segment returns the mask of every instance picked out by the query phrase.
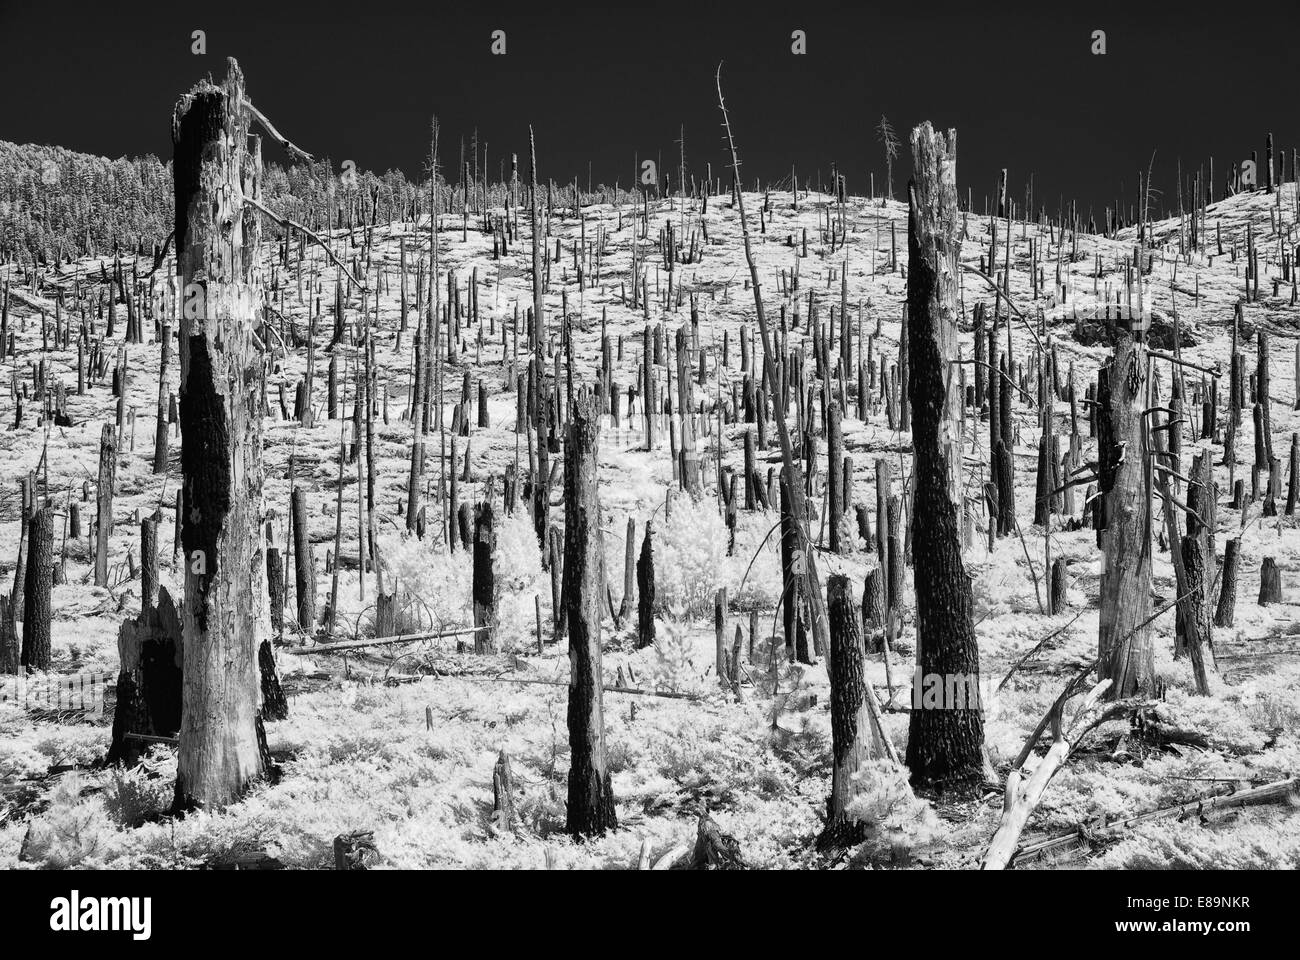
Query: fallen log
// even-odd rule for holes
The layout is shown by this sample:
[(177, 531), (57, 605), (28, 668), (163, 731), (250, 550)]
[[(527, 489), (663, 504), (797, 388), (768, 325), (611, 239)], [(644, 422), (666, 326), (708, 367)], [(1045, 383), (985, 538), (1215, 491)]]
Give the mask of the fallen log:
[(346, 641), (332, 643), (328, 642), (311, 645), (295, 646), (282, 647), (280, 652), (297, 655), (311, 655), (399, 643), (404, 643), (447, 638), (478, 633), (488, 631), (488, 627), (475, 627), (458, 630), (380, 637), (368, 640)]
[(1100, 698), (1112, 683), (1109, 679), (1097, 683), (1086, 696), (1066, 729), (1063, 722), (1064, 704), (1076, 693), (1087, 673), (1081, 673), (1071, 681), (1049, 710), (1047, 718), (1052, 727), (1054, 742), (1022, 787), (1021, 769), (1040, 733), (1036, 730), (1007, 776), (1002, 820), (981, 863), (981, 869), (1004, 869), (1014, 857), (1021, 833), (1051, 780), (1088, 732), (1116, 712), (1116, 708), (1127, 709), (1128, 705), (1122, 702), (1105, 705), (1100, 704)]
[(1300, 777), (1292, 777), (1280, 781), (1226, 794), (1206, 794), (1191, 800), (1160, 808), (1109, 823), (1085, 827), (1058, 834), (1018, 847), (1013, 858), (1013, 863), (1084, 843), (1104, 842), (1118, 839), (1121, 834), (1136, 825), (1162, 819), (1176, 818), (1181, 820), (1192, 814), (1204, 819), (1210, 814), (1251, 805), (1258, 805), (1282, 801), (1300, 789)]

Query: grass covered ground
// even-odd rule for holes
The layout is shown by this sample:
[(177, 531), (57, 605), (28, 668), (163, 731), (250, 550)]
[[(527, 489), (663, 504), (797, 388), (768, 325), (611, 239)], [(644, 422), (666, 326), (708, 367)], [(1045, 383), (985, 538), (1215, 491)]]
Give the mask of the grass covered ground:
[[(563, 643), (535, 652), (535, 597), (550, 638), (550, 585), (525, 512), (503, 522), (497, 548), (501, 653), (487, 658), (457, 652), (454, 640), (335, 655), (280, 654), (291, 715), (266, 731), (281, 773), (225, 812), (169, 818), (176, 758), (164, 745), (133, 771), (103, 768), (112, 715), (42, 717), (0, 704), (0, 867), (192, 867), (259, 850), (290, 867), (330, 867), (335, 835), (371, 829), (382, 865), (398, 867), (634, 867), (644, 839), (657, 855), (691, 840), (701, 811), (737, 838), (747, 864), (777, 868), (974, 866), (997, 825), (1003, 796), (994, 788), (976, 800), (912, 796), (904, 773), (880, 764), (863, 769), (868, 842), (834, 858), (815, 852), (830, 779), (829, 693), (823, 667), (787, 663), (779, 635), (780, 567), (772, 513), (741, 511), (733, 551), (715, 498), (716, 461), (740, 467), (744, 424), (712, 426), (701, 440), (708, 497), (696, 504), (677, 492), (667, 445), (646, 453), (634, 432), (605, 431), (599, 477), (611, 587), (620, 600), (625, 521), (656, 522), (658, 643), (636, 651), (634, 624), (606, 622), (606, 682), (690, 695), (691, 699), (606, 693), (607, 742), (621, 829), (581, 845), (564, 837), (567, 655)], [(1173, 659), (1173, 613), (1152, 625), (1166, 708), (1206, 745), (1153, 747), (1119, 721), (1098, 729), (1050, 786), (1025, 835), (1028, 840), (1292, 775), (1300, 768), (1300, 659), (1260, 640), (1295, 633), (1300, 541), (1295, 518), (1232, 510), (1218, 445), (1218, 545), (1243, 530), (1236, 624), (1214, 633), (1224, 682), (1219, 696), (1197, 697), (1187, 661)], [(1067, 531), (1052, 518), (1051, 555), (1069, 559), (1068, 610), (1051, 618), (1040, 612), (1044, 530), (1032, 524), (1038, 412), (1017, 402), (1017, 506), (1025, 541), (1007, 537), (987, 551), (982, 513), (966, 561), (974, 591), (990, 760), (1001, 777), (1071, 674), (1096, 655), (1100, 557), (1092, 530)], [(653, 290), (667, 284), (655, 238), (666, 221), (699, 233), (703, 259), (679, 267), (673, 282), (696, 294), (708, 377), (695, 396), (710, 405), (740, 377), (737, 335), (754, 317), (735, 213), (725, 198), (653, 205), (645, 240), (632, 207), (585, 206), (585, 225), (557, 207), (550, 225), (562, 248), (546, 298), (553, 326), (565, 302), (574, 325), (575, 381), (593, 383), (600, 355), (601, 314), (624, 345), (614, 379), (623, 389), (634, 382), (645, 316), (622, 302), (637, 244)], [(110, 588), (93, 587), (88, 541), (55, 541), (66, 554), (66, 583), (53, 587), (55, 672), (116, 671), (116, 625), (139, 609), (140, 581), (129, 574), (128, 551), (139, 557), (137, 516), (162, 508), (163, 581), (175, 584), (171, 507), (180, 474), (177, 439), (167, 475), (151, 473), (159, 347), (129, 344), (128, 404), (136, 411), (119, 462)], [(849, 310), (880, 354), (896, 357), (906, 278), (890, 268), (890, 225), (905, 251), (906, 208), (896, 202), (849, 201), (847, 243), (832, 254), (819, 233), (830, 197), (772, 193), (765, 232), (754, 236), (768, 314), (806, 315), (809, 290), (822, 317), (840, 302), (840, 271), (846, 271)], [(390, 416), (375, 425), (379, 559), (402, 597), (404, 627), (448, 629), (471, 623), (469, 562), (443, 545), (437, 518), (423, 542), (402, 534), (411, 424), (406, 421), (411, 336), (397, 336), (399, 241), (411, 257), (429, 231), (400, 223), (378, 229), (373, 264), (389, 271), (379, 306), (378, 358)], [(449, 411), (465, 369), (488, 385), (490, 428), (472, 428), (462, 499), (474, 500), (527, 446), (514, 431), (516, 398), (500, 327), (532, 301), (526, 241), (493, 260), (491, 237), (446, 219), (439, 258), (463, 288), (477, 269), (481, 321), (447, 378)], [(42, 359), (70, 387), (68, 428), (38, 425), (35, 405), (0, 436), (0, 575), (12, 576), (18, 536), (17, 480), (40, 467), (60, 511), (92, 484), (82, 523), (91, 517), (100, 428), (116, 405), (105, 382), (75, 396), (76, 351), (42, 350), (38, 301), (11, 305), (18, 350), (9, 371), (20, 380)], [(268, 382), (264, 500), (275, 544), (285, 546), (290, 483), (307, 485), (322, 607), (332, 582), (322, 563), (335, 538), (339, 424), (322, 410), (335, 271), (315, 249), (304, 266), (304, 288), (321, 282), (314, 428), (278, 416), (280, 383), (290, 398), (307, 362), (304, 348), (276, 357)], [(1162, 820), (1070, 854), (1071, 862), (1100, 867), (1300, 867), (1300, 821), (1284, 802), (1209, 819)], [(1122, 276), (1134, 239), (1079, 236), (1077, 260), (1061, 259), (1067, 288), (1032, 299), (1029, 239), (1056, 248), (1047, 228), (1014, 224), (1011, 295), (1029, 316), (1042, 308), (1063, 367), (1072, 361), (1080, 394), (1106, 352), (1073, 339), (1073, 312), (1095, 308)], [(1156, 226), (1165, 244), (1148, 279), (1147, 302), (1193, 332), (1186, 358), (1226, 370), (1233, 305), (1243, 288), (1241, 256), (1177, 256), (1177, 220)], [(1293, 372), (1298, 317), (1287, 281), (1273, 297), (1273, 200), (1260, 193), (1210, 206), (1227, 244), (1252, 223), (1262, 256), (1261, 302), (1244, 305), (1246, 325), (1272, 335), (1273, 446), (1284, 454), (1299, 426)], [(879, 405), (865, 422), (845, 413), (846, 452), (854, 462), (854, 501), (874, 505), (874, 459), (887, 457), (897, 478), (910, 471), (910, 436), (890, 428)], [(712, 599), (725, 586), (730, 601), (728, 635), (741, 624), (749, 673), (739, 704), (716, 688)], [(362, 600), (355, 566), (340, 569), (338, 632), (350, 638), (372, 629), (373, 577)], [(515, 770), (519, 829), (503, 836), (491, 823), (492, 767), (504, 749)], [(274, 268), (269, 248), (266, 273), (277, 309), (304, 331), (310, 296), (298, 301), (296, 268)], [(910, 683), (915, 626), (909, 571), (902, 629), (889, 673), (895, 686)], [(588, 244), (606, 236), (600, 274), (579, 290), (571, 245), (585, 231)], [(852, 554), (821, 557), (822, 574), (847, 573), (859, 591), (874, 556), (857, 543)], [(349, 467), (342, 488), (344, 555), (357, 555), (357, 477)], [(1271, 555), (1282, 569), (1283, 604), (1257, 605), (1260, 562)], [(966, 418), (968, 472), (982, 480), (988, 425)], [(988, 244), (988, 218), (968, 216), (962, 259), (973, 267)], [(1169, 552), (1156, 547), (1153, 609), (1175, 599)], [(970, 309), (991, 291), (970, 275), (964, 279), (963, 354), (971, 356)], [(889, 711), (884, 723), (901, 756), (907, 737), (906, 712)], [(1017, 360), (1032, 365), (1032, 340), (1023, 325), (1011, 328)], [(1294, 234), (1294, 184), (1284, 186), (1281, 206), (1284, 237)], [(650, 311), (672, 329), (691, 316), (686, 304)], [(884, 697), (887, 670), (880, 655), (868, 656), (868, 676)], [(994, 693), (1007, 671), (1042, 638), (1062, 630)], [(1241, 477), (1251, 456), (1249, 423), (1237, 444)], [(359, 251), (342, 235), (333, 240), (346, 258)], [(0, 418), (14, 423), (14, 398), (4, 398)], [(746, 194), (751, 219), (766, 198)], [(730, 342), (730, 365), (720, 363), (724, 330)], [(762, 468), (776, 461), (776, 447), (759, 453)], [(758, 636), (749, 638), (749, 611), (758, 611)], [(1186, 437), (1184, 462), (1200, 441)], [(1085, 461), (1096, 455), (1085, 429)]]

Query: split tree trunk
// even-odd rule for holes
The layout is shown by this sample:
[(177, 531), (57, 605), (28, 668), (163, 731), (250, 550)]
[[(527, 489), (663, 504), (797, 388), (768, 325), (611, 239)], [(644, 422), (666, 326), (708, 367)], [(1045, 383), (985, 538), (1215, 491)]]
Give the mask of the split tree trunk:
[(173, 119), (177, 260), (183, 288), (201, 290), (199, 316), (183, 318), (180, 339), (180, 405), (183, 481), (188, 514), (184, 526), (185, 600), (182, 618), (184, 684), (176, 792), (177, 808), (199, 806), (211, 812), (227, 805), (266, 770), (265, 738), (261, 723), (258, 644), (270, 635), (261, 522), (262, 482), (262, 430), (257, 401), (261, 360), (252, 340), (263, 289), (257, 255), (260, 227), (256, 212), (243, 203), (244, 196), (259, 197), (261, 189), (260, 147), (249, 139), (243, 75), (232, 58), (223, 85), (201, 82), (177, 103)]
[(164, 737), (175, 736), (181, 724), (182, 702), (182, 626), (176, 605), (166, 587), (160, 587), (156, 603), (145, 607), (137, 617), (120, 624), (118, 640), (120, 669), (116, 691), (116, 705), (108, 763), (132, 765), (147, 750), (148, 742), (132, 739), (131, 734)]

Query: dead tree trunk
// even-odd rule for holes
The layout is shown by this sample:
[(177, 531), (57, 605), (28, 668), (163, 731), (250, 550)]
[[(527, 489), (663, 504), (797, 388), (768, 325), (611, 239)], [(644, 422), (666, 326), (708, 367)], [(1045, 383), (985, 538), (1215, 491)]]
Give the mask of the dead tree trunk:
[(119, 630), (118, 642), (120, 663), (111, 746), (107, 757), (109, 764), (124, 763), (131, 766), (146, 751), (148, 744), (131, 736), (174, 737), (181, 726), (182, 702), (182, 627), (175, 603), (166, 587), (160, 587), (156, 604), (144, 609), (136, 619), (123, 622)]
[(15, 628), (15, 622), (10, 595), (0, 594), (0, 674), (18, 674), (20, 669), (21, 651)]
[[(960, 702), (934, 703), (930, 696), (914, 703), (910, 716), (907, 761), (913, 784), (969, 785), (984, 778), (983, 715), (978, 696), (979, 656), (972, 620), (972, 595), (961, 552), (959, 518), (962, 486), (952, 483), (961, 454), (952, 419), (958, 410), (949, 373), (956, 335), (957, 209), (955, 182), (955, 130), (949, 130), (947, 141), (926, 122), (912, 131), (912, 144), (916, 179), (909, 184), (908, 342), (909, 368), (907, 388), (913, 412), (914, 478), (913, 538), (914, 576), (918, 620), (917, 671), (922, 678), (943, 677), (945, 689), (965, 690)], [(962, 683), (951, 685), (947, 681), (960, 677)]]
[(882, 754), (869, 709), (864, 671), (864, 650), (858, 613), (847, 577), (836, 574), (828, 579), (828, 612), (830, 620), (830, 657), (834, 663), (830, 706), (831, 712), (833, 758), (831, 794), (828, 798), (826, 826), (817, 843), (821, 849), (850, 846), (864, 839), (864, 825), (851, 819), (847, 809), (853, 798), (866, 787), (858, 773), (865, 760)]
[(629, 516), (627, 523), (627, 530), (625, 538), (625, 559), (622, 598), (616, 620), (620, 623), (630, 615), (632, 599), (635, 588), (636, 563), (635, 536), (635, 520)]
[(697, 447), (692, 388), (693, 381), (690, 375), (689, 354), (690, 337), (688, 323), (684, 323), (676, 330), (676, 357), (678, 392), (677, 412), (680, 419), (680, 472), (683, 489), (695, 499), (699, 499), (703, 494), (703, 484)]
[(33, 511), (29, 523), (29, 548), (24, 595), (24, 614), (21, 665), (32, 670), (45, 671), (50, 670), (51, 650), (51, 595), (53, 568), (53, 510), (47, 505)]
[(780, 477), (780, 498), (781, 556), (783, 587), (781, 602), (786, 650), (790, 662), (813, 663), (809, 651), (804, 597), (805, 581), (802, 555), (798, 548), (798, 525), (793, 512), (792, 495), (786, 472), (782, 470)]
[[(807, 515), (802, 480), (783, 407), (782, 412), (775, 418), (782, 452), (783, 474), (788, 485), (800, 570), (806, 588), (815, 649), (824, 649), (830, 644), (824, 600), (812, 540), (807, 527)], [(765, 314), (758, 268), (752, 252), (739, 173), (740, 163), (721, 89), (719, 68), (716, 81), (736, 186), (736, 203), (741, 223), (743, 245), (751, 282), (764, 357), (764, 371), (767, 375), (770, 396), (781, 396), (773, 345)]]
[(180, 405), (183, 479), (188, 515), (184, 528), (185, 600), (183, 613), (184, 687), (176, 792), (176, 807), (200, 806), (212, 812), (230, 803), (266, 769), (265, 740), (260, 713), (258, 645), (269, 633), (261, 521), (262, 431), (256, 398), (261, 361), (252, 339), (262, 297), (262, 277), (256, 253), (261, 230), (257, 212), (243, 202), (245, 197), (258, 198), (261, 188), (260, 141), (255, 138), (250, 148), (243, 76), (232, 58), (223, 85), (202, 82), (176, 104), (173, 121), (177, 262), (184, 289), (201, 291), (201, 310), (183, 320), (180, 339)]
[(852, 538), (844, 536), (844, 453), (842, 431), (842, 414), (838, 401), (832, 401), (828, 408), (827, 424), (828, 480), (829, 550), (836, 554), (843, 552), (843, 541)]
[(306, 490), (300, 486), (293, 491), (291, 515), (295, 572), (295, 591), (297, 618), (300, 629), (309, 635), (315, 633), (316, 611), (316, 581), (313, 551), (307, 524)]
[(1099, 679), (1113, 680), (1105, 695), (1109, 700), (1151, 695), (1154, 682), (1154, 655), (1149, 625), (1152, 566), (1151, 546), (1152, 526), (1148, 431), (1145, 423), (1149, 392), (1147, 353), (1139, 331), (1131, 330), (1123, 319), (1114, 326), (1115, 346), (1110, 362), (1099, 373), (1099, 479), (1103, 498), (1102, 567), (1099, 626)]
[(1212, 644), (1212, 628), (1204, 587), (1207, 571), (1207, 566), (1203, 543), (1192, 533), (1182, 538), (1181, 550), (1186, 579), (1186, 591), (1183, 603), (1183, 620), (1187, 643), (1198, 693), (1204, 696), (1213, 695), (1213, 683), (1218, 674)]
[(638, 629), (637, 648), (644, 648), (654, 644), (656, 635), (653, 610), (656, 590), (653, 545), (653, 521), (647, 520), (645, 527), (645, 535), (636, 569), (637, 575)]
[(566, 446), (565, 493), (565, 568), (570, 587), (565, 602), (569, 633), (570, 678), (567, 720), (571, 752), (566, 831), (576, 838), (601, 834), (617, 826), (614, 799), (605, 755), (600, 630), (603, 585), (600, 581), (600, 510), (598, 498), (598, 415), (592, 398), (586, 391), (573, 402)]
[(473, 539), (473, 569), (472, 584), (474, 623), (480, 630), (475, 635), (475, 654), (495, 653), (496, 601), (496, 589), (493, 565), (493, 554), (496, 540), (494, 511), (491, 502), (485, 501), (478, 505), (475, 517)]
[(96, 586), (108, 586), (108, 543), (113, 523), (112, 515), (116, 460), (116, 440), (114, 428), (107, 424), (102, 428), (98, 473), (96, 535), (94, 581)]
[(1282, 602), (1281, 573), (1274, 557), (1265, 557), (1261, 563), (1259, 601), (1260, 606)]
[(276, 547), (268, 547), (266, 554), (268, 590), (272, 629), (277, 637), (282, 637), (284, 624), (284, 611), (286, 591), (284, 561), (280, 549)]
[(168, 430), (167, 403), (170, 396), (168, 374), (171, 331), (170, 323), (162, 322), (160, 328), (160, 358), (159, 381), (153, 469), (154, 474), (166, 473), (168, 460)]
[(141, 594), (142, 610), (147, 610), (156, 603), (159, 589), (157, 547), (157, 519), (153, 517), (146, 517), (141, 520)]
[(1214, 618), (1214, 625), (1220, 627), (1229, 627), (1233, 625), (1234, 620), (1240, 553), (1240, 537), (1227, 540), (1221, 574), (1222, 581)]

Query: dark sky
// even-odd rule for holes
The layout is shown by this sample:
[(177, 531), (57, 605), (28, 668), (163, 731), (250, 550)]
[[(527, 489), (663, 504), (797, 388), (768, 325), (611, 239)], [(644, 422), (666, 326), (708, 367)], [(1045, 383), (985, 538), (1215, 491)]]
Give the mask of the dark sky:
[[(240, 59), (252, 99), (292, 140), (317, 155), (379, 171), (396, 165), (415, 175), (427, 154), (430, 114), (442, 121), (442, 160), (450, 177), (475, 127), (488, 148), (492, 172), (511, 150), (526, 153), (528, 123), (535, 125), (542, 177), (569, 179), (630, 183), (637, 153), (676, 168), (679, 126), (685, 124), (687, 165), (697, 175), (724, 162), (713, 76), (718, 60), (747, 178), (777, 179), (795, 163), (802, 177), (838, 164), (853, 192), (865, 192), (869, 172), (884, 173), (874, 125), (884, 112), (904, 137), (902, 169), (910, 166), (905, 132), (923, 119), (959, 129), (958, 189), (973, 188), (977, 210), (1005, 165), (1016, 197), (1033, 171), (1037, 201), (1054, 207), (1061, 193), (1100, 210), (1122, 190), (1128, 199), (1156, 150), (1154, 186), (1174, 202), (1176, 160), (1192, 167), (1214, 155), (1219, 183), (1228, 164), (1259, 150), (1270, 129), (1281, 149), (1300, 145), (1294, 61), (1286, 56), (1298, 19), (1293, 4), (1232, 4), (1208, 16), (1191, 5), (1044, 3), (1012, 9), (980, 3), (783, 2), (776, 9), (740, 2), (547, 3), (481, 2), (262, 4), (99, 4), (80, 12), (65, 2), (0, 2), (0, 139), (51, 143), (108, 156), (168, 153), (171, 105), (199, 76), (224, 74), (226, 55)], [(1093, 29), (1107, 31), (1107, 55), (1089, 54)], [(507, 55), (489, 53), (492, 30), (507, 31)], [(807, 55), (790, 53), (793, 29), (807, 31)], [(194, 29), (206, 30), (207, 56), (190, 53)]]

